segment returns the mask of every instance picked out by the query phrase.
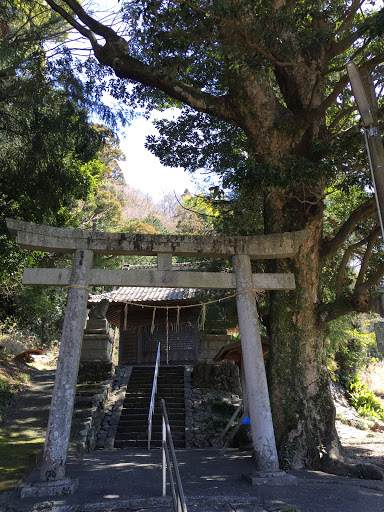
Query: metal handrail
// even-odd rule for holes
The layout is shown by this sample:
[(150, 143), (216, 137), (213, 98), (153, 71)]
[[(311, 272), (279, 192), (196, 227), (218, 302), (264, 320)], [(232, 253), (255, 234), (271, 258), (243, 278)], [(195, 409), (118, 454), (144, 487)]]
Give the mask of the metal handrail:
[(154, 412), (155, 404), (155, 397), (157, 389), (157, 379), (159, 371), (160, 359), (160, 341), (158, 347), (155, 367), (151, 398), (148, 417), (148, 449), (150, 449), (151, 438), (152, 434), (152, 417)]
[[(187, 508), (179, 471), (170, 427), (166, 408), (164, 399), (162, 402), (162, 462), (162, 495), (166, 497), (166, 471), (168, 468), (168, 473), (172, 496), (173, 506), (175, 512), (187, 512)], [(175, 480), (172, 471), (172, 467), (175, 474)]]

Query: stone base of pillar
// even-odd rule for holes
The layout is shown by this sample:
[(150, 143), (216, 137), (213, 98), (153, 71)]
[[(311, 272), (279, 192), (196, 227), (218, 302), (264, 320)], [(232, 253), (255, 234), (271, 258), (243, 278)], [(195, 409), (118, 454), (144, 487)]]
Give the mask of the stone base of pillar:
[(249, 474), (243, 474), (241, 478), (251, 485), (279, 485), (277, 486), (286, 485), (296, 485), (298, 482), (297, 478), (292, 475), (287, 475), (284, 471), (268, 472), (262, 472), (254, 471)]
[(63, 478), (63, 479), (55, 481), (41, 482), (34, 482), (22, 488), (21, 493), (21, 498), (36, 497), (58, 496), (62, 496), (66, 495), (73, 494), (77, 488), (79, 483), (78, 479)]

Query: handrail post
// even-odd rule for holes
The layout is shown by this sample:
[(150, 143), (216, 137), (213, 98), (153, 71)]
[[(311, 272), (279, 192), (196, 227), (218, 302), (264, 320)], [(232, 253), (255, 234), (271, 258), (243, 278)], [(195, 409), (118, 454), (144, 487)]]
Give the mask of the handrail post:
[[(165, 425), (165, 440), (163, 444), (167, 462), (168, 474), (169, 476), (175, 512), (187, 512), (187, 508), (181, 480), (178, 466), (175, 451), (170, 427), (166, 407), (163, 398), (161, 401), (162, 406), (163, 418)], [(172, 461), (172, 464), (175, 475), (177, 495), (177, 500), (175, 500), (175, 487), (170, 460), (167, 443), (169, 443), (169, 449)]]
[(162, 496), (165, 497), (166, 495), (166, 456), (165, 452), (166, 446), (166, 427), (165, 422), (164, 415), (162, 415)]
[(148, 420), (148, 449), (150, 449), (151, 438), (152, 432), (152, 417), (154, 412), (155, 402), (155, 397), (157, 389), (157, 379), (159, 371), (160, 359), (160, 341), (158, 347), (155, 367), (151, 398), (149, 409)]

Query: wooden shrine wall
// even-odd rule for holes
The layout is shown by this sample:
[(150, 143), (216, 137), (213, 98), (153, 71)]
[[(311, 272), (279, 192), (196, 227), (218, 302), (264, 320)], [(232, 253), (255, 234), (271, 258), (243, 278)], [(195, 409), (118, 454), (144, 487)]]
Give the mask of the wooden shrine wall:
[[(126, 329), (124, 329), (124, 310), (121, 311), (120, 332), (119, 364), (154, 364), (158, 342), (161, 342), (161, 361), (166, 362), (166, 344), (167, 314), (165, 309), (156, 309), (154, 330), (151, 334), (151, 329), (153, 313), (153, 308), (143, 308), (129, 305), (126, 323)], [(198, 357), (200, 345), (200, 335), (196, 325), (199, 308), (182, 309), (180, 313), (180, 323), (177, 327), (177, 311), (173, 309), (168, 309), (168, 332), (169, 362), (174, 364), (181, 363), (194, 363)]]

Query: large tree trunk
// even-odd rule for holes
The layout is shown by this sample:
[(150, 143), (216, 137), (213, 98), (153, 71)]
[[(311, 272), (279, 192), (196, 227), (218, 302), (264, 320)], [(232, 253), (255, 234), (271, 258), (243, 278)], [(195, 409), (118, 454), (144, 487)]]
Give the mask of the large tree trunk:
[(324, 326), (319, 322), (317, 313), (320, 271), (319, 261), (322, 230), (323, 204), (310, 199), (314, 204), (301, 202), (296, 199), (288, 198), (280, 191), (275, 191), (266, 199), (265, 224), (267, 233), (290, 231), (309, 228), (309, 236), (294, 260), (281, 260), (275, 263), (277, 272), (294, 272), (296, 281), (296, 290), (289, 292), (275, 292), (270, 295), (269, 329), (270, 341), (270, 359), (269, 370), (270, 392), (277, 447), (281, 466), (297, 468), (307, 467), (321, 469), (329, 472), (381, 479), (384, 475), (378, 468), (365, 466), (346, 459), (341, 455), (341, 448), (335, 427), (335, 408), (330, 394), (328, 374), (325, 363), (324, 336)]

